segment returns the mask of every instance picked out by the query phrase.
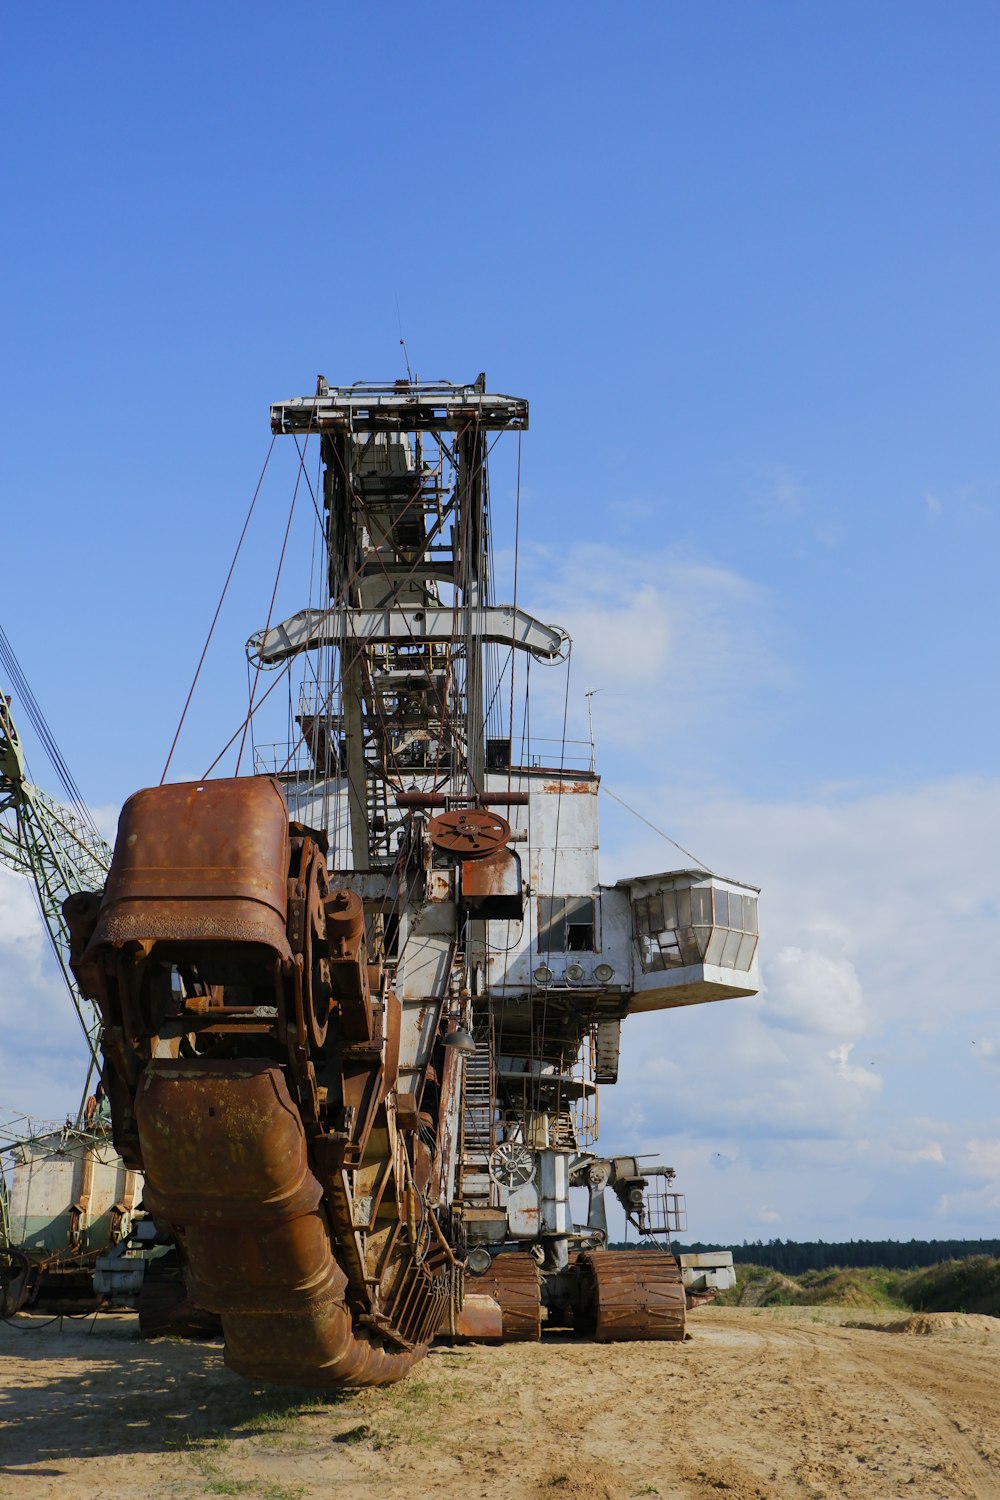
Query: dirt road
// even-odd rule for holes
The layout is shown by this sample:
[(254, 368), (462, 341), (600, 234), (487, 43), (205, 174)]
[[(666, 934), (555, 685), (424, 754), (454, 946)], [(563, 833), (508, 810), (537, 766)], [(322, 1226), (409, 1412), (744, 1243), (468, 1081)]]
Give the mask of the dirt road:
[(49, 1324), (31, 1318), (0, 1326), (0, 1496), (77, 1500), (115, 1495), (134, 1497), (244, 1495), (269, 1500), (348, 1496), (355, 1500), (479, 1500), (620, 1500), (639, 1495), (675, 1500), (791, 1500), (799, 1497), (999, 1500), (1000, 1494), (1000, 1321), (942, 1315), (901, 1331), (860, 1327), (858, 1312), (705, 1309), (691, 1315), (692, 1338), (683, 1345), (593, 1345), (568, 1342), (434, 1351), (412, 1379), (393, 1389), (349, 1394), (340, 1400), (249, 1387), (225, 1370), (218, 1344), (140, 1343), (131, 1317)]

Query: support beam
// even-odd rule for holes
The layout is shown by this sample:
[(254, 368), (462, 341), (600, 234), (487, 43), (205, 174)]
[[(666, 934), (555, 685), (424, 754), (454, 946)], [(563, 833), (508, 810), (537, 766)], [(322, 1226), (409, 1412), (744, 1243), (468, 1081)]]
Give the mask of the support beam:
[(256, 633), (246, 645), (249, 661), (270, 666), (308, 649), (326, 645), (356, 644), (360, 646), (401, 645), (428, 643), (451, 644), (466, 637), (527, 651), (539, 661), (552, 662), (564, 660), (569, 637), (560, 626), (543, 624), (519, 608), (508, 605), (490, 605), (469, 611), (450, 607), (404, 608), (366, 610), (336, 606), (326, 611), (306, 609), (265, 631)]
[(271, 406), (271, 424), (274, 434), (340, 432), (358, 434), (373, 431), (466, 431), (473, 425), (482, 430), (525, 430), (528, 426), (528, 402), (524, 399), (485, 392), (479, 383), (463, 386), (438, 384), (333, 387), (323, 381), (317, 395), (277, 403)]

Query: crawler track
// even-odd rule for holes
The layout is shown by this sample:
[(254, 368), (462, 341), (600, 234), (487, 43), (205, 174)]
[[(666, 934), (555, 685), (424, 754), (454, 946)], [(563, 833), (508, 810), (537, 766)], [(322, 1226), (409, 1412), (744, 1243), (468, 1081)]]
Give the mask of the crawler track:
[(594, 1285), (595, 1323), (594, 1336), (597, 1342), (644, 1340), (681, 1341), (685, 1335), (686, 1302), (680, 1267), (672, 1255), (655, 1250), (626, 1252), (600, 1251), (590, 1253), (581, 1258), (592, 1276)]
[(503, 1342), (520, 1341), (537, 1341), (541, 1335), (541, 1307), (539, 1271), (530, 1254), (516, 1252), (504, 1252), (495, 1258), (488, 1271), (481, 1276), (467, 1281), (468, 1290), (486, 1293), (494, 1298), (502, 1308)]

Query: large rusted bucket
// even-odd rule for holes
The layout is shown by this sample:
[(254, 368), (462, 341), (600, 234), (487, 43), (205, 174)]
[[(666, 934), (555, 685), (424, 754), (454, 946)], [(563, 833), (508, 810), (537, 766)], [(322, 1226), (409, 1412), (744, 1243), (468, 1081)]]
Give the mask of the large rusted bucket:
[(91, 946), (120, 946), (130, 941), (263, 943), (283, 957), (289, 957), (286, 922), (289, 840), (287, 808), (279, 786), (271, 778), (245, 778), (175, 784), (141, 791), (129, 798), (122, 809), (114, 854)]

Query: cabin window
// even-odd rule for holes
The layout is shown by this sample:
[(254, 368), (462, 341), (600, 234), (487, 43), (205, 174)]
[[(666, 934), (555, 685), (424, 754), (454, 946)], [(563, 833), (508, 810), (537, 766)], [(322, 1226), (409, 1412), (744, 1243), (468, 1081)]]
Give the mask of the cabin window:
[(647, 972), (682, 966), (700, 961), (692, 919), (692, 895), (702, 896), (702, 892), (693, 893), (690, 889), (660, 891), (633, 899), (633, 916), (635, 937), (643, 970)]
[(757, 943), (757, 896), (705, 886), (692, 888), (666, 889), (633, 899), (634, 935), (643, 971), (647, 972), (702, 963), (743, 970), (750, 969)]
[(563, 897), (539, 897), (538, 902), (538, 947), (541, 952), (597, 951), (596, 934), (596, 902), (593, 896), (567, 896)]

